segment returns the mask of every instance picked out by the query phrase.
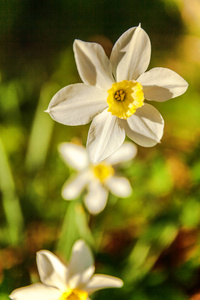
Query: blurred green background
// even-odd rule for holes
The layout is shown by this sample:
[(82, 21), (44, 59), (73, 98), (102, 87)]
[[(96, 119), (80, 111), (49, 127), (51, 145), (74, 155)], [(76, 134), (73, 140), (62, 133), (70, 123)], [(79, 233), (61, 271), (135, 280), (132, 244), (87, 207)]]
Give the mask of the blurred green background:
[[(200, 299), (200, 136), (200, 5), (200, 0), (111, 0), (48, 0), (0, 1), (0, 192), (0, 299), (5, 300), (13, 289), (39, 280), (35, 262), (35, 251), (48, 248), (67, 262), (74, 241), (79, 238), (84, 238), (93, 249), (96, 262), (96, 272), (109, 274), (122, 278), (126, 284), (119, 290), (102, 290), (93, 295), (91, 299), (120, 299), (125, 298), (133, 300), (171, 300)], [(72, 44), (75, 38), (101, 43), (109, 56), (112, 45), (123, 32), (140, 23), (149, 35), (152, 43), (152, 57), (150, 67), (167, 67), (173, 69), (189, 82), (189, 89), (184, 95), (164, 103), (154, 103), (165, 119), (165, 131), (161, 144), (151, 148), (138, 147), (138, 156), (130, 163), (126, 163), (119, 172), (128, 177), (132, 184), (133, 192), (130, 198), (122, 199), (110, 195), (107, 207), (102, 213), (94, 217), (89, 216), (82, 205), (82, 198), (70, 203), (62, 200), (60, 193), (63, 184), (72, 171), (64, 165), (58, 154), (57, 147), (59, 143), (77, 138), (85, 145), (89, 126), (69, 127), (56, 123), (44, 112), (52, 96), (61, 88), (71, 83), (80, 82), (73, 55)]]

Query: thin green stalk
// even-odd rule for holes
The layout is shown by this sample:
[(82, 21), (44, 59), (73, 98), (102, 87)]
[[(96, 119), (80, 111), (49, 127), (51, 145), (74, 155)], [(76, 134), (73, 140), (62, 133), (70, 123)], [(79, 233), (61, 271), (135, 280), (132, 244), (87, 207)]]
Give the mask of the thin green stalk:
[[(4, 210), (5, 215), (7, 222), (7, 230), (4, 230), (4, 228), (1, 228), (3, 234), (3, 238), (11, 243), (9, 244), (15, 245), (19, 243), (22, 239), (23, 230), (24, 226), (24, 222), (22, 213), (19, 200), (15, 190), (15, 186), (11, 170), (8, 159), (8, 158), (2, 141), (0, 137), (0, 187), (2, 194), (2, 203)], [(4, 231), (8, 233), (8, 236), (5, 237)]]
[(54, 123), (47, 113), (44, 112), (48, 105), (49, 101), (55, 93), (59, 88), (57, 84), (49, 82), (42, 88), (37, 108), (32, 126), (28, 147), (25, 163), (28, 170), (34, 170), (40, 167), (44, 164), (49, 146), (53, 129)]
[(61, 229), (61, 233), (58, 241), (56, 249), (65, 255), (66, 259), (70, 259), (69, 258), (71, 251), (71, 249), (75, 241), (79, 239), (83, 239), (89, 244), (92, 246), (94, 245), (94, 240), (91, 232), (88, 226), (86, 214), (84, 210), (82, 205), (77, 201), (76, 200), (68, 203), (65, 215), (63, 221)]

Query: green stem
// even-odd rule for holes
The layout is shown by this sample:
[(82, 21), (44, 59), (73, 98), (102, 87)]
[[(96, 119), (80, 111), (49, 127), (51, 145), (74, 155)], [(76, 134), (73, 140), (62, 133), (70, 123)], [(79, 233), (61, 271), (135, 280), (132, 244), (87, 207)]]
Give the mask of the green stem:
[(94, 240), (91, 232), (88, 226), (86, 215), (82, 205), (78, 200), (70, 201), (67, 205), (66, 213), (63, 220), (60, 237), (58, 241), (56, 249), (65, 255), (66, 259), (70, 259), (69, 258), (71, 252), (71, 249), (75, 241), (79, 239), (84, 239), (91, 246), (95, 245), (94, 244)]
[[(2, 202), (7, 223), (7, 232), (8, 234), (6, 238), (10, 244), (15, 245), (21, 241), (24, 224), (23, 216), (22, 213), (19, 200), (16, 194), (14, 181), (12, 175), (8, 159), (8, 158), (2, 141), (0, 137), (0, 188), (2, 192)], [(5, 240), (5, 232), (2, 231), (1, 234)]]

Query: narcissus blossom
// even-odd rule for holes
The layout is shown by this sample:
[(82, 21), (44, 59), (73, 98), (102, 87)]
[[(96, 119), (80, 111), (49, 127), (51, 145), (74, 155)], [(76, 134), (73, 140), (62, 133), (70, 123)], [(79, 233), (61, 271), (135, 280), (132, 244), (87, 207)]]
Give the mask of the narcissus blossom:
[(121, 279), (106, 275), (93, 274), (95, 269), (92, 255), (90, 250), (83, 240), (78, 240), (74, 245), (72, 249), (72, 255), (68, 265), (66, 266), (52, 253), (50, 251), (44, 250), (37, 252), (37, 265), (41, 283), (37, 283), (14, 290), (9, 297), (13, 300), (86, 300), (90, 300), (89, 295), (98, 290), (106, 288), (117, 288), (122, 287), (123, 283)]
[(121, 177), (115, 175), (115, 171), (114, 167), (118, 164), (133, 159), (137, 152), (136, 146), (130, 142), (125, 142), (116, 152), (100, 163), (92, 164), (89, 158), (88, 151), (83, 146), (71, 143), (61, 143), (58, 148), (61, 155), (66, 164), (74, 168), (79, 173), (67, 180), (62, 189), (62, 195), (65, 200), (75, 200), (86, 187), (88, 191), (84, 199), (85, 204), (88, 210), (92, 214), (96, 214), (102, 211), (106, 207), (109, 190), (119, 197), (126, 197), (130, 196), (132, 189), (128, 179)]
[(150, 147), (156, 145), (161, 139), (163, 134), (164, 122), (162, 117), (156, 108), (155, 108), (145, 100), (162, 102), (178, 96), (182, 94), (186, 91), (188, 84), (183, 78), (173, 71), (167, 68), (154, 68), (146, 72), (150, 61), (151, 51), (150, 39), (144, 30), (140, 26), (131, 28), (122, 34), (113, 47), (109, 60), (100, 44), (88, 42), (79, 40), (75, 40), (73, 47), (78, 71), (83, 83), (73, 84), (63, 88), (52, 98), (47, 111), (54, 120), (66, 125), (81, 125), (86, 124), (92, 121), (89, 131), (87, 141), (87, 146), (91, 161), (94, 163), (101, 161), (116, 151), (123, 143), (126, 135), (137, 144), (146, 147)]

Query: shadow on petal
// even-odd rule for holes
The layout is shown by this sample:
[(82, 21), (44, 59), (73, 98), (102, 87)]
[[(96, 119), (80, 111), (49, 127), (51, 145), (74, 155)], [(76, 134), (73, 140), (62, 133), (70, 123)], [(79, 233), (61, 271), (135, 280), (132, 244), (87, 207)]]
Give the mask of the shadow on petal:
[[(79, 57), (81, 57), (82, 63), (82, 67), (81, 69), (83, 74), (84, 72), (83, 73), (84, 69), (87, 73), (87, 70), (90, 70), (90, 74), (91, 72), (92, 76), (88, 76), (88, 74), (84, 74), (85, 79), (86, 78), (90, 78), (90, 85), (95, 86), (96, 86), (97, 80), (97, 74), (95, 65), (93, 64), (90, 58), (88, 58), (88, 57), (83, 50), (79, 47), (78, 49), (79, 53)], [(85, 69), (84, 67), (85, 65)]]
[(168, 100), (172, 98), (173, 97), (173, 93), (168, 90), (170, 89), (162, 87), (155, 85), (151, 85), (153, 86), (143, 86), (143, 89), (144, 95), (147, 100), (158, 101), (160, 102)]

